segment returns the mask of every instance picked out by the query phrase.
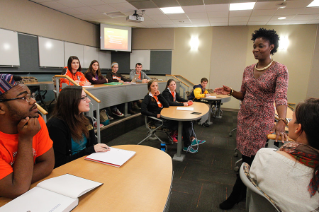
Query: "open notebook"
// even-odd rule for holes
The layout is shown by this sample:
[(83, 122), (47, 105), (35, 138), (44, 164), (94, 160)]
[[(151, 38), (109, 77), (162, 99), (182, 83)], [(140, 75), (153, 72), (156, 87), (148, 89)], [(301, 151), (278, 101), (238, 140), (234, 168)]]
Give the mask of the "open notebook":
[(122, 166), (125, 162), (127, 162), (130, 158), (134, 156), (136, 152), (132, 151), (114, 148), (110, 147), (110, 151), (104, 152), (93, 153), (86, 157), (85, 159), (113, 166), (118, 167)]
[(78, 198), (84, 194), (102, 185), (102, 183), (97, 182), (86, 179), (69, 174), (65, 174), (60, 176), (48, 179), (41, 182), (35, 187), (1, 207), (0, 212), (19, 211), (42, 212), (46, 211), (55, 212), (63, 212), (70, 211), (78, 205)]

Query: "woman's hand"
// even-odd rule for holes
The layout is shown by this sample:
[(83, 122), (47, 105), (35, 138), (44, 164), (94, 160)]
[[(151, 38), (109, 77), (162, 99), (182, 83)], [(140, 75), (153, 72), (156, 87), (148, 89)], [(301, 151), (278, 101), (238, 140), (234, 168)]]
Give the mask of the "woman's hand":
[(84, 86), (88, 86), (92, 84), (90, 82), (86, 82), (85, 81)]
[(119, 80), (120, 83), (124, 83), (124, 81), (123, 80)]
[(275, 132), (276, 136), (276, 142), (281, 139), (282, 143), (285, 143), (283, 142), (288, 141), (288, 137), (286, 133), (285, 132), (285, 128), (286, 124), (282, 121), (278, 121), (273, 128), (271, 132), (271, 133)]
[(157, 96), (161, 93), (160, 92), (158, 89), (157, 91), (155, 91), (154, 95)]
[(106, 79), (105, 77), (106, 81), (107, 83), (108, 81), (107, 77)]
[(184, 102), (183, 104), (184, 106), (188, 106), (188, 102)]
[(93, 81), (97, 81), (97, 80), (94, 76), (92, 79)]
[(105, 145), (107, 144), (101, 143), (97, 143), (99, 144), (94, 145), (94, 148), (95, 152), (106, 152), (110, 150), (109, 146)]
[(227, 86), (222, 85), (224, 86), (223, 87), (217, 88), (214, 89), (214, 92), (218, 94), (227, 95), (229, 95), (231, 91), (231, 88)]
[(157, 118), (161, 118), (161, 115), (159, 114), (157, 114)]

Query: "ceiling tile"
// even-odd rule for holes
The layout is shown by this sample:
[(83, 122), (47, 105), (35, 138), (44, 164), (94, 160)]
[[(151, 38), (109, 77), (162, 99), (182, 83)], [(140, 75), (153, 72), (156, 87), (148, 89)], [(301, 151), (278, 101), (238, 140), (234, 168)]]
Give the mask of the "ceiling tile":
[(173, 20), (171, 21), (175, 24), (191, 24), (192, 22), (188, 19), (182, 19), (180, 20)]
[(42, 2), (41, 4), (50, 8), (58, 10), (61, 9), (66, 8), (70, 8), (66, 6), (62, 4), (61, 4), (58, 2)]
[(205, 4), (205, 5), (214, 4), (228, 4), (229, 2), (229, 0), (204, 0)]
[(227, 11), (225, 12), (207, 12), (207, 14), (209, 18), (212, 17), (228, 17), (229, 12)]
[(319, 19), (315, 20), (311, 20), (306, 23), (308, 24), (319, 24)]
[(296, 8), (304, 8), (310, 4), (313, 0), (300, 0), (296, 1), (288, 1), (286, 7), (287, 9)]
[(78, 7), (74, 8), (74, 10), (79, 11), (79, 12), (84, 14), (97, 13), (98, 11), (92, 8), (85, 6), (87, 7)]
[(125, 0), (100, 0), (106, 3), (124, 3), (127, 1)]
[(209, 20), (212, 24), (212, 22), (216, 23), (221, 22), (228, 22), (228, 18), (209, 18)]
[(174, 24), (161, 24), (160, 26), (164, 28), (173, 28), (177, 26)]
[(252, 14), (250, 15), (253, 16), (270, 16), (275, 15), (273, 14), (277, 11), (275, 10), (253, 10)]
[(308, 21), (316, 18), (318, 16), (316, 15), (297, 15), (292, 19), (295, 21), (308, 20)]
[(205, 13), (189, 13), (185, 14), (190, 18), (192, 19), (193, 18), (197, 18), (195, 19), (202, 18), (206, 18), (209, 16)]
[(319, 14), (319, 8), (307, 8), (303, 9), (301, 13), (299, 14)]
[(149, 1), (133, 1), (135, 2), (130, 2), (131, 5), (138, 9), (146, 9), (153, 8), (157, 8), (157, 7), (153, 2)]
[(182, 10), (183, 9), (185, 13), (192, 13), (201, 12), (205, 12), (206, 10), (205, 11), (205, 6), (203, 5), (199, 5), (195, 6), (182, 6)]
[(275, 13), (275, 15), (283, 16), (290, 15), (295, 15), (301, 12), (303, 9), (278, 9)]
[(246, 24), (249, 25), (266, 25), (267, 23), (267, 21), (259, 21), (253, 22), (255, 21), (250, 21)]
[(181, 7), (182, 6), (186, 6), (199, 5), (203, 5), (203, 0), (178, 0), (178, 1)]
[(249, 22), (256, 22), (269, 21), (270, 20), (272, 16), (252, 16), (249, 18)]
[(60, 9), (58, 10), (66, 14), (73, 15), (79, 15), (83, 13), (77, 10), (74, 9), (76, 8), (62, 8), (64, 9)]
[(256, 0), (229, 0), (229, 3), (239, 3), (252, 2), (256, 2)]
[(161, 8), (164, 7), (173, 7), (180, 6), (176, 0), (152, 0), (157, 6)]
[(122, 12), (123, 11), (134, 10), (138, 9), (136, 8), (130, 4), (126, 2), (124, 3), (116, 3), (108, 4), (112, 7), (113, 7), (118, 10)]
[(230, 11), (229, 14), (230, 17), (235, 17), (246, 16), (250, 16), (252, 14), (252, 10), (244, 10), (242, 11)]
[(216, 11), (221, 12), (225, 11), (225, 12), (227, 11), (228, 13), (229, 9), (229, 4), (216, 4), (212, 5), (205, 5), (206, 12), (207, 11)]
[(231, 17), (229, 18), (229, 22), (248, 22), (249, 18), (248, 16), (246, 17)]
[(145, 10), (145, 14), (147, 15), (151, 14), (149, 15), (164, 15), (162, 11), (159, 9), (155, 9), (151, 8), (153, 9), (147, 9)]
[(209, 19), (191, 19), (191, 23), (196, 24), (201, 24), (199, 23), (205, 24), (205, 23), (209, 24), (210, 23)]
[(90, 7), (96, 10), (103, 13), (104, 12), (108, 13), (109, 12), (114, 12), (118, 11), (117, 9), (112, 7), (108, 5), (101, 5), (97, 6), (92, 6)]
[(270, 20), (271, 22), (275, 21), (280, 22), (285, 22), (289, 20), (291, 20), (295, 17), (293, 16), (286, 16), (285, 15), (286, 19), (282, 20), (277, 19), (282, 16), (273, 16)]
[(153, 20), (171, 20), (165, 15), (153, 15), (155, 16), (148, 15), (148, 17), (149, 17)]
[(32, 0), (32, 2), (35, 2), (40, 3), (44, 2), (53, 1), (51, 0)]
[(278, 9), (279, 6), (277, 5), (279, 4), (283, 2), (284, 1), (271, 1), (269, 2), (256, 2), (256, 5), (255, 3), (254, 9), (276, 9), (274, 10)]
[(174, 24), (172, 20), (156, 20), (155, 22), (158, 24)]
[(93, 6), (106, 4), (106, 3), (100, 0), (76, 0), (76, 1), (81, 3), (87, 6)]
[(76, 7), (80, 7), (85, 6), (85, 5), (77, 1), (73, 0), (62, 0), (57, 2), (61, 3), (62, 5), (66, 5), (64, 6), (72, 8)]
[(166, 15), (170, 18), (169, 19), (173, 20), (180, 19), (187, 19), (187, 18), (186, 14), (168, 14)]

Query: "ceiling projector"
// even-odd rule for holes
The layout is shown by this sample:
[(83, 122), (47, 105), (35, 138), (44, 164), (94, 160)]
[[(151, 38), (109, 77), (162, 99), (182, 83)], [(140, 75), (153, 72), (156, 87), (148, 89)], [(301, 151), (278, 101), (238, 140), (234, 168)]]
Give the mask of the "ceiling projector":
[[(132, 15), (126, 17), (127, 22), (128, 21), (135, 22), (142, 22), (144, 21), (144, 17), (142, 17), (143, 14), (142, 15), (138, 15), (136, 10), (135, 9), (135, 13)], [(144, 14), (144, 11), (142, 11), (143, 12)]]

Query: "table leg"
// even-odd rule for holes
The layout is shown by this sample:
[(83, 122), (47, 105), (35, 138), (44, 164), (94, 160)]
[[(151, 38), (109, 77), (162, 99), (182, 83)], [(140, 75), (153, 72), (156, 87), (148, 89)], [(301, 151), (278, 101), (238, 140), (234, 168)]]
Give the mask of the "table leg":
[(221, 111), (221, 107), (220, 109), (221, 105), (221, 101), (218, 101), (217, 104), (217, 111), (216, 118), (222, 118)]
[(128, 102), (125, 102), (124, 113), (125, 117), (131, 116), (128, 112)]
[(184, 122), (180, 121), (178, 123), (178, 137), (177, 152), (174, 156), (173, 159), (174, 160), (182, 162), (184, 159), (185, 155), (181, 154), (182, 149), (183, 145), (182, 136), (182, 129), (183, 123)]
[(208, 122), (207, 124), (210, 125), (214, 124), (212, 123), (214, 122), (211, 122), (212, 108), (212, 104), (213, 102), (212, 101), (208, 101), (209, 105), (209, 109)]

